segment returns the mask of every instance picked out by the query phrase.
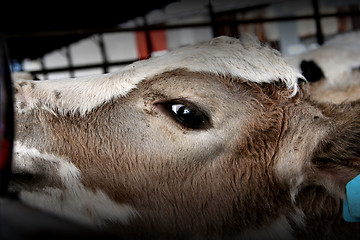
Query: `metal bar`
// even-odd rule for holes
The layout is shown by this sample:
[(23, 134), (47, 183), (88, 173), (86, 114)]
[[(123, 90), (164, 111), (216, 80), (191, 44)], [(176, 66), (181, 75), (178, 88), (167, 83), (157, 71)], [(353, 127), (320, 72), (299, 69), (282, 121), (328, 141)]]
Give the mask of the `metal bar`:
[(212, 33), (213, 37), (217, 37), (218, 35), (218, 26), (215, 24), (216, 20), (215, 14), (213, 10), (213, 6), (212, 5), (211, 0), (208, 0), (208, 10), (210, 18), (210, 23), (212, 31)]
[(103, 67), (103, 73), (107, 73), (108, 71), (108, 59), (104, 43), (103, 36), (104, 35), (100, 34), (98, 36), (97, 43), (99, 46), (102, 59), (103, 63), (102, 69)]
[(69, 46), (66, 46), (65, 50), (65, 54), (68, 64), (68, 70), (70, 74), (70, 77), (74, 78), (73, 77), (75, 76), (74, 73), (73, 63), (72, 58), (70, 53), (70, 49)]
[(40, 71), (44, 76), (45, 80), (47, 77), (48, 70), (46, 69), (43, 57), (39, 59), (40, 65), (41, 65), (41, 69)]
[[(67, 71), (69, 70), (69, 67), (60, 67), (58, 68), (52, 68), (40, 70), (32, 71), (29, 72), (32, 74), (43, 74), (56, 72)], [(74, 66), (70, 69), (74, 70), (78, 70), (96, 68), (102, 68), (104, 65), (104, 63), (100, 63), (96, 64), (90, 64)], [(108, 62), (106, 65), (106, 67), (123, 65), (127, 65), (132, 63), (138, 60), (139, 59), (133, 59), (135, 60), (124, 61), (112, 62)]]
[(146, 41), (148, 53), (148, 58), (152, 57), (151, 56), (152, 50), (153, 52), (152, 46), (152, 42), (150, 34), (150, 29), (148, 28), (147, 19), (146, 21), (146, 16), (143, 16), (143, 25), (146, 37)]
[(312, 0), (312, 4), (314, 12), (314, 18), (316, 26), (316, 32), (317, 42), (320, 46), (321, 45), (324, 43), (324, 37), (321, 25), (321, 19), (320, 15), (319, 10), (318, 0)]
[[(202, 23), (185, 24), (163, 25), (149, 25), (145, 28), (146, 27), (126, 28), (108, 28), (88, 29), (72, 30), (56, 31), (38, 32), (32, 33), (8, 34), (4, 33), (4, 38), (8, 39), (17, 38), (45, 37), (56, 37), (61, 36), (80, 35), (84, 35), (104, 33), (126, 32), (141, 31), (150, 30), (171, 29), (184, 28), (203, 27), (207, 27), (211, 26), (211, 22), (200, 22)], [(232, 24), (243, 24), (260, 23), (269, 22), (292, 21), (306, 19), (314, 19), (314, 15), (303, 15), (301, 16), (289, 16), (269, 18), (240, 20), (222, 21), (220, 20), (215, 23), (218, 26), (222, 26)], [(349, 12), (336, 13), (324, 14), (319, 14), (319, 18), (337, 17), (352, 16), (360, 16), (360, 11), (351, 11)]]

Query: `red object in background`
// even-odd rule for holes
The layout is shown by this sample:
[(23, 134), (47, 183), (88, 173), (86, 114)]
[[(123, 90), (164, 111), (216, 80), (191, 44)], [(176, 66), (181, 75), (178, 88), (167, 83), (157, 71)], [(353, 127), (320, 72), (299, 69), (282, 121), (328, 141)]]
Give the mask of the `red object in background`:
[[(151, 30), (149, 32), (151, 43), (151, 50), (152, 52), (161, 51), (167, 50), (167, 44), (165, 30)], [(140, 59), (144, 59), (149, 58), (151, 53), (149, 53), (147, 37), (146, 36), (146, 32), (144, 31), (140, 31), (136, 32), (136, 38), (138, 53), (138, 58)]]
[(10, 149), (11, 146), (8, 139), (3, 139), (2, 144), (0, 146), (1, 147), (0, 154), (0, 169), (4, 169), (6, 166), (6, 164), (9, 160), (8, 161)]
[(14, 122), (13, 105), (12, 93), (11, 78), (10, 69), (4, 40), (0, 35), (0, 197), (5, 196), (7, 192), (7, 187), (10, 179), (11, 171), (11, 165), (12, 155)]

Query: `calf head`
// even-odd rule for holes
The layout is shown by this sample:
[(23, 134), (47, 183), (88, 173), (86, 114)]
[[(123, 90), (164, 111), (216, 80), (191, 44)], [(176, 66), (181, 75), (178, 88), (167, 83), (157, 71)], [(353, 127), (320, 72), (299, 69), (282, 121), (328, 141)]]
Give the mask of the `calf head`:
[(118, 232), (122, 237), (177, 238), (208, 237), (283, 238), (315, 236), (317, 229), (326, 237), (339, 235), (345, 236), (343, 232), (346, 223), (342, 221), (340, 200), (344, 198), (346, 182), (360, 173), (359, 159), (360, 103), (344, 105), (327, 105), (314, 102), (307, 94), (306, 84), (297, 82), (302, 76), (287, 64), (278, 53), (252, 39), (243, 40), (221, 37), (207, 42), (173, 51), (164, 56), (134, 63), (116, 73), (78, 79), (43, 81), (16, 81), (15, 88), (17, 129), (12, 190), (19, 192), (19, 197), (29, 204), (53, 211), (68, 217)]

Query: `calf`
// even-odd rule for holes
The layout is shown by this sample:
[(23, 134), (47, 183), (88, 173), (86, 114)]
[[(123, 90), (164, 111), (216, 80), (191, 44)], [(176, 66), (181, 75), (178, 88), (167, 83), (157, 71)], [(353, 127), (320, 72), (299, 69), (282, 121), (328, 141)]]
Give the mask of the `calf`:
[(300, 55), (292, 56), (288, 58), (291, 63), (300, 68), (305, 77), (309, 81), (311, 86), (310, 90), (312, 97), (318, 101), (325, 102), (340, 103), (345, 101), (349, 102), (359, 99), (360, 89), (360, 45), (358, 40), (360, 37), (360, 32), (353, 32), (349, 33), (343, 34), (331, 39), (317, 49), (311, 50)]
[(360, 224), (345, 222), (342, 218), (342, 201), (346, 198), (345, 184), (360, 173), (360, 102), (336, 105), (317, 103), (309, 97), (306, 83), (301, 74), (287, 64), (278, 52), (249, 37), (242, 39), (220, 37), (196, 45), (180, 48), (165, 55), (133, 63), (118, 72), (97, 76), (74, 79), (39, 81), (18, 80), (14, 84), (16, 104), (16, 138), (11, 189), (26, 203), (96, 227), (117, 233), (121, 238), (176, 239), (355, 239), (360, 238)]

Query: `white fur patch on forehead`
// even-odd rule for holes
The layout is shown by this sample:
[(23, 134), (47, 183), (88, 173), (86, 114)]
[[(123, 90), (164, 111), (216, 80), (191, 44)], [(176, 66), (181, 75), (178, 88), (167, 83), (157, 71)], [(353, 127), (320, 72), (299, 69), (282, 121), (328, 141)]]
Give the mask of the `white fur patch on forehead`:
[(179, 49), (169, 53), (174, 60), (174, 64), (177, 64), (192, 71), (207, 72), (223, 75), (228, 75), (242, 78), (249, 81), (257, 83), (271, 83), (277, 81), (283, 81), (289, 89), (294, 89), (295, 94), (297, 90), (297, 82), (298, 78), (305, 79), (298, 71), (287, 63), (278, 51), (260, 43), (255, 37), (247, 35), (241, 39), (232, 38), (223, 36), (187, 48)]
[(22, 105), (22, 110), (31, 109), (37, 106), (51, 111), (55, 110), (61, 113), (74, 112), (79, 112), (85, 114), (92, 109), (109, 100), (114, 98), (124, 96), (133, 89), (143, 80), (165, 72), (181, 68), (197, 72), (208, 72), (216, 74), (238, 77), (252, 82), (261, 83), (270, 83), (276, 81), (282, 81), (289, 89), (293, 89), (294, 96), (297, 91), (297, 79), (304, 77), (294, 68), (287, 64), (277, 51), (261, 44), (253, 37), (248, 37), (241, 39), (237, 39), (223, 36), (204, 42), (194, 45), (180, 48), (172, 51), (162, 56), (136, 62), (116, 72), (99, 76), (95, 76), (75, 79), (56, 80), (52, 80), (37, 82), (31, 82), (31, 84), (24, 84), (21, 80), (17, 82), (16, 87), (18, 92), (23, 94), (17, 97), (22, 103), (18, 108), (19, 112)]

